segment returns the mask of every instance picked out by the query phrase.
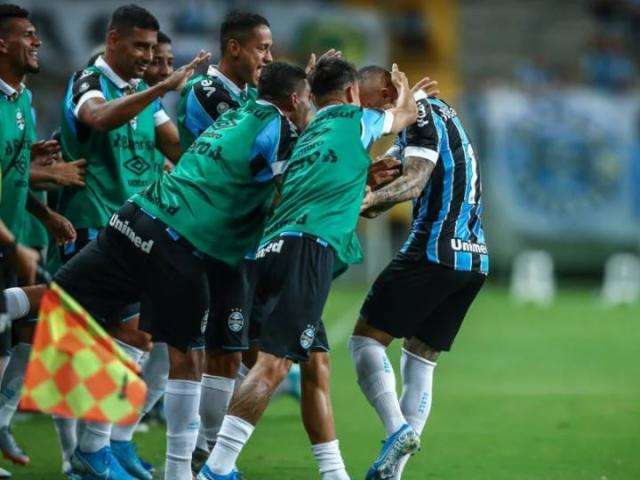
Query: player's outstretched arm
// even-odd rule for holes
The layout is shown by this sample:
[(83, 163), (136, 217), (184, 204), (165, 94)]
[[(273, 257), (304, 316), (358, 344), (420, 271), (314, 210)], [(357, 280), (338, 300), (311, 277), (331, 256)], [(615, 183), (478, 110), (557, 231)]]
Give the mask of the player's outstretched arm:
[(58, 244), (63, 244), (68, 242), (72, 242), (76, 240), (76, 232), (72, 224), (68, 219), (51, 209), (40, 201), (36, 196), (29, 192), (27, 200), (27, 210), (37, 218), (47, 229)]
[(398, 93), (398, 97), (396, 101), (396, 106), (389, 110), (393, 115), (393, 121), (390, 133), (398, 133), (415, 122), (418, 115), (418, 109), (413, 96), (412, 92), (405, 74), (399, 70), (397, 64), (393, 63), (391, 77), (392, 82), (396, 88)]
[(103, 98), (92, 98), (83, 103), (78, 113), (79, 120), (98, 132), (106, 132), (125, 124), (137, 115), (156, 99), (163, 96), (169, 91), (181, 89), (194, 72), (197, 67), (209, 60), (211, 54), (201, 51), (190, 63), (176, 70), (166, 79), (143, 91), (121, 97), (115, 100), (107, 101)]
[(435, 167), (435, 163), (419, 157), (406, 157), (403, 167), (403, 172), (400, 177), (383, 187), (374, 191), (368, 189), (361, 207), (361, 215), (369, 218), (373, 218), (383, 211), (398, 203), (418, 198), (425, 187)]

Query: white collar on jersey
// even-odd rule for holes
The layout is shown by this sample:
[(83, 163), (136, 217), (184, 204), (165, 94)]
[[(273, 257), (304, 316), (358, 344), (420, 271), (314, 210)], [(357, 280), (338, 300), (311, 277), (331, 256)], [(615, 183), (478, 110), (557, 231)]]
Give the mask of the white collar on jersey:
[(239, 95), (243, 90), (246, 92), (248, 88), (246, 84), (244, 89), (240, 89), (236, 84), (221, 72), (216, 65), (209, 65), (207, 72), (208, 76), (218, 77), (229, 91), (235, 95)]
[(255, 102), (258, 104), (266, 106), (272, 106), (277, 109), (277, 110), (281, 116), (285, 116), (284, 112), (282, 112), (280, 108), (276, 105), (271, 102), (261, 99), (259, 99)]
[(118, 89), (123, 90), (135, 89), (138, 85), (141, 79), (132, 79), (128, 82), (121, 78), (107, 63), (101, 55), (96, 60), (94, 64), (111, 82), (113, 82)]
[(19, 90), (14, 89), (14, 88), (5, 82), (0, 78), (0, 91), (6, 95), (12, 101), (16, 99), (19, 95), (25, 88), (24, 82), (20, 84)]

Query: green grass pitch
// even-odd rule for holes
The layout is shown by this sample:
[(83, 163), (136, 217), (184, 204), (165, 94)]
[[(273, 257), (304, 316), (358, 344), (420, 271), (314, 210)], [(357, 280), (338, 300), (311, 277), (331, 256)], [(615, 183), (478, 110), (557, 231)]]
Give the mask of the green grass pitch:
[[(563, 290), (555, 305), (547, 309), (512, 304), (504, 289), (490, 285), (483, 290), (469, 314), (452, 352), (442, 356), (436, 371), (433, 409), (423, 437), (423, 449), (411, 460), (403, 478), (410, 480), (470, 479), (477, 480), (640, 480), (640, 306), (610, 309), (601, 307), (594, 292), (583, 290)], [(382, 427), (357, 387), (345, 344), (366, 288), (336, 284), (325, 313), (332, 347), (333, 375), (332, 394), (342, 451), (352, 478), (360, 480), (377, 453), (383, 434)], [(301, 422), (296, 402), (286, 397), (273, 401), (238, 464), (250, 480), (302, 480), (319, 478)], [(51, 420), (43, 416), (15, 424), (14, 431), (19, 442), (29, 453), (33, 462), (26, 469), (2, 464), (14, 472), (14, 479), (45, 480), (60, 478), (58, 447)], [(136, 437), (143, 457), (161, 466), (165, 448), (164, 432), (158, 428)], [(399, 345), (389, 351), (397, 372)]]

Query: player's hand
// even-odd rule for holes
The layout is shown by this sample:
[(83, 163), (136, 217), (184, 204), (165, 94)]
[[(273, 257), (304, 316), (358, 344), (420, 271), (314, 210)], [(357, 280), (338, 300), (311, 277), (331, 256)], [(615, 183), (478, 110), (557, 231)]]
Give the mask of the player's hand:
[(428, 97), (437, 97), (440, 92), (438, 88), (438, 82), (429, 78), (430, 77), (425, 77), (417, 82), (411, 89), (412, 94), (415, 94), (420, 91), (424, 92)]
[(38, 141), (33, 143), (31, 149), (31, 161), (43, 166), (49, 165), (55, 162), (55, 158), (60, 155), (61, 148), (57, 140), (49, 140), (45, 141)]
[(389, 156), (387, 157), (380, 157), (374, 162), (373, 162), (369, 168), (367, 183), (371, 190), (375, 190), (399, 177), (401, 174), (401, 161), (394, 157)]
[(315, 69), (316, 64), (321, 60), (331, 58), (342, 58), (342, 51), (331, 49), (321, 55), (319, 59), (316, 59), (316, 54), (311, 52), (305, 71), (307, 75), (310, 75)]
[(65, 217), (51, 210), (46, 220), (44, 221), (44, 225), (59, 245), (76, 241), (76, 232), (70, 221)]
[(395, 62), (392, 66), (391, 77), (391, 81), (398, 91), (400, 95), (400, 90), (410, 90), (409, 83), (408, 85), (408, 80), (405, 73), (399, 70), (398, 66)]
[(373, 206), (373, 191), (367, 184), (364, 197), (361, 206), (360, 210), (361, 214), (369, 209)]
[(168, 77), (159, 84), (167, 91), (176, 90), (181, 89), (199, 66), (207, 62), (211, 57), (211, 53), (201, 50), (191, 62), (177, 69)]
[(35, 283), (38, 264), (40, 257), (38, 252), (34, 249), (18, 244), (17, 243), (15, 251), (10, 255), (10, 260), (13, 264), (19, 278), (23, 281), (25, 285), (31, 285)]
[(65, 186), (84, 187), (85, 185), (86, 166), (87, 162), (85, 159), (80, 159), (72, 162), (67, 162), (60, 160), (54, 163), (51, 167), (57, 184), (61, 186)]

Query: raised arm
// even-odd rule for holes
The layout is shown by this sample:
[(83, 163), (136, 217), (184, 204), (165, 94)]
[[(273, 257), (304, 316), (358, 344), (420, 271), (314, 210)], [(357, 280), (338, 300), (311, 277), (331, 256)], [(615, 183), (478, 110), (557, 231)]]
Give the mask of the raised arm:
[(418, 110), (405, 74), (399, 70), (397, 64), (393, 63), (391, 75), (392, 82), (398, 91), (398, 96), (395, 106), (389, 110), (393, 117), (393, 122), (389, 133), (399, 133), (404, 129), (412, 124), (416, 121), (418, 114)]
[(80, 105), (77, 112), (77, 116), (79, 120), (93, 129), (102, 132), (109, 131), (126, 123), (136, 116), (156, 99), (163, 96), (169, 91), (180, 89), (194, 72), (196, 68), (210, 58), (211, 54), (201, 51), (190, 63), (176, 70), (169, 77), (148, 89), (107, 102), (104, 98), (97, 97), (89, 98)]

